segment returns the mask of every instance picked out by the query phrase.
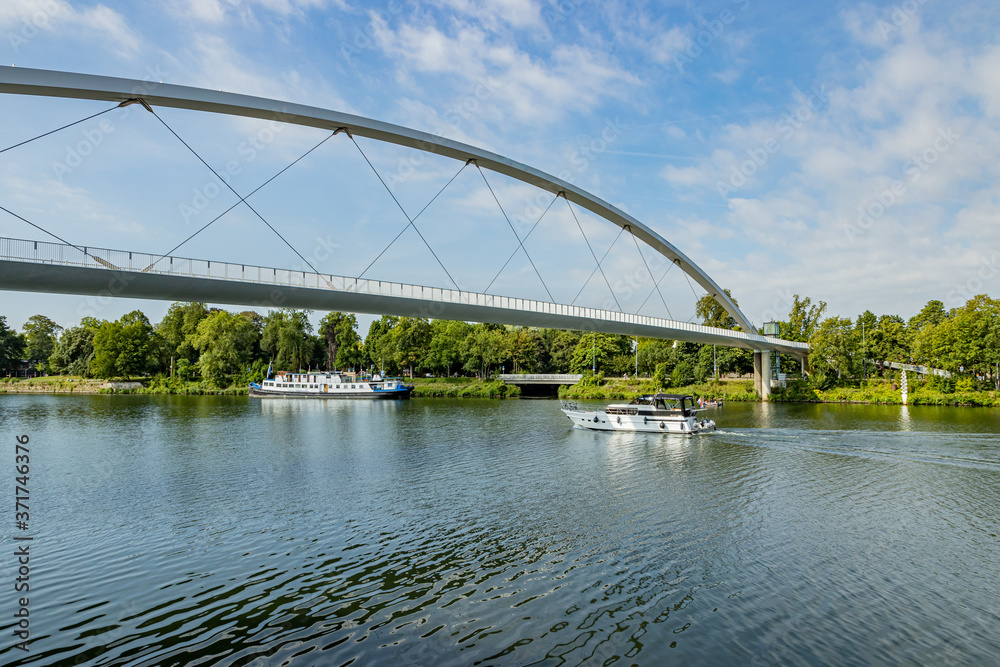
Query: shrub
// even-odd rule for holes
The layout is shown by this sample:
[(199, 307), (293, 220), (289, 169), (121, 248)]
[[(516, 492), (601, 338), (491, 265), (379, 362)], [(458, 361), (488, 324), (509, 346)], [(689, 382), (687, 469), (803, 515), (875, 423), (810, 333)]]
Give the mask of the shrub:
[(671, 374), (671, 387), (680, 387), (686, 385), (693, 376), (694, 372), (690, 364), (683, 360), (682, 362), (678, 363)]

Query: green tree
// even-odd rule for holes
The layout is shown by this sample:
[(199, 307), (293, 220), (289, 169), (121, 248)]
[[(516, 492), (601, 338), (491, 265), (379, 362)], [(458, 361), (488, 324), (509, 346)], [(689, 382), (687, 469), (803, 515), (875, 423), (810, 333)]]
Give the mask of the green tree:
[(264, 319), (261, 337), (261, 349), (274, 359), (275, 370), (286, 370), (297, 372), (313, 361), (316, 343), (312, 336), (312, 326), (308, 319), (309, 311), (290, 309), (282, 309), (275, 311), (270, 311)]
[(60, 337), (55, 349), (49, 359), (50, 368), (55, 373), (89, 377), (91, 373), (90, 367), (94, 354), (93, 342), (97, 331), (102, 324), (93, 318), (85, 318), (81, 325), (65, 330)]
[(631, 356), (632, 338), (622, 335), (598, 333), (590, 333), (582, 335), (573, 352), (570, 363), (572, 373), (582, 373), (593, 370), (595, 363), (598, 372), (605, 372), (613, 374), (619, 374), (623, 371), (615, 367), (614, 360), (619, 357)]
[(537, 371), (537, 362), (539, 351), (544, 349), (544, 343), (541, 335), (536, 331), (526, 328), (515, 328), (507, 332), (508, 343), (507, 347), (512, 365), (510, 370), (512, 373), (533, 372)]
[(822, 301), (814, 305), (809, 297), (801, 298), (797, 293), (793, 298), (793, 303), (788, 317), (788, 321), (780, 323), (780, 334), (783, 339), (787, 340), (803, 342), (809, 341), (819, 325), (828, 305)]
[(328, 312), (321, 321), (319, 328), (319, 336), (323, 343), (325, 364), (327, 370), (353, 366), (360, 363), (362, 355), (361, 340), (356, 330), (357, 322), (355, 315), (338, 312)]
[(473, 326), (464, 321), (434, 320), (431, 324), (431, 341), (429, 345), (428, 353), (424, 361), (427, 368), (450, 376), (454, 367), (459, 367), (463, 364), (462, 349), (466, 339), (473, 330)]
[[(706, 294), (697, 301), (696, 306), (696, 315), (702, 319), (702, 323), (706, 326), (728, 329), (732, 329), (736, 328), (736, 320), (729, 314), (718, 300), (710, 294)], [(728, 289), (724, 289), (725, 294), (731, 298), (734, 304), (738, 305), (735, 299), (732, 299), (731, 291)]]
[(217, 387), (223, 387), (229, 384), (228, 378), (234, 374), (244, 372), (252, 357), (257, 331), (250, 320), (238, 314), (232, 314), (224, 310), (216, 310), (199, 322), (195, 333), (189, 341), (199, 353), (198, 367), (202, 376)]
[(671, 386), (676, 387), (684, 386), (690, 383), (694, 377), (694, 369), (688, 361), (684, 360), (679, 362), (674, 368), (671, 374)]
[(425, 318), (400, 317), (396, 325), (388, 335), (388, 349), (391, 349), (393, 361), (400, 367), (409, 369), (410, 377), (413, 377), (414, 369), (422, 363), (427, 353), (431, 338), (431, 329), (429, 321)]
[(653, 375), (653, 381), (656, 391), (661, 391), (667, 387), (669, 374), (667, 364), (664, 362), (656, 365), (654, 374)]
[(5, 316), (0, 316), (0, 372), (4, 372), (8, 376), (14, 373), (17, 369), (22, 358), (23, 351), (25, 344), (24, 338), (14, 330), (8, 327)]
[(163, 341), (163, 349), (160, 353), (167, 358), (160, 360), (165, 367), (169, 367), (172, 358), (175, 365), (182, 359), (186, 359), (192, 364), (196, 364), (198, 359), (198, 353), (191, 340), (196, 333), (198, 324), (209, 315), (209, 311), (205, 304), (200, 302), (174, 302), (169, 308), (165, 316), (156, 326), (156, 330)]
[(238, 314), (248, 320), (254, 328), (256, 333), (255, 341), (252, 355), (252, 359), (261, 361), (263, 366), (265, 376), (268, 364), (267, 360), (267, 356), (260, 347), (261, 338), (265, 321), (264, 316), (255, 311), (243, 311)]
[(948, 316), (941, 301), (935, 300), (930, 300), (919, 313), (911, 318), (908, 323), (908, 327), (912, 332), (916, 333), (922, 330), (929, 325), (937, 325), (942, 323)]
[(640, 338), (638, 352), (639, 370), (640, 374), (648, 375), (654, 372), (660, 365), (664, 365), (664, 371), (667, 375), (672, 370), (674, 362), (673, 345), (675, 341), (655, 339)]
[(734, 373), (741, 375), (753, 372), (753, 353), (748, 350), (723, 346), (715, 346), (707, 344), (700, 346), (695, 367), (695, 376), (701, 378), (710, 376), (714, 377), (714, 372), (717, 363), (719, 377), (725, 374)]
[(551, 369), (553, 373), (571, 373), (573, 355), (576, 348), (581, 339), (582, 335), (580, 332), (562, 330), (556, 333), (553, 338), (549, 353)]
[(44, 315), (34, 315), (23, 325), (23, 332), (26, 342), (24, 354), (29, 362), (34, 366), (38, 365), (38, 370), (43, 371), (46, 367), (48, 361), (56, 347), (58, 333), (63, 328)]
[(148, 368), (153, 336), (153, 328), (144, 314), (137, 310), (122, 316), (118, 321), (102, 323), (93, 339), (94, 354), (91, 364), (91, 371), (97, 377), (111, 379), (116, 377), (129, 378), (144, 374)]
[(909, 362), (911, 355), (910, 336), (902, 317), (894, 315), (881, 315), (877, 320), (868, 338), (868, 358), (875, 360), (876, 366), (884, 377), (886, 370), (884, 362)]
[(849, 318), (831, 317), (823, 321), (810, 339), (810, 364), (815, 372), (823, 374), (830, 371), (837, 373), (838, 377), (855, 375), (855, 369), (860, 369), (860, 351), (853, 323)]
[(915, 346), (927, 364), (954, 372), (970, 372), (988, 376), (995, 376), (1000, 358), (995, 343), (1000, 337), (1000, 302), (985, 295), (978, 295), (959, 308), (955, 309), (952, 315), (935, 325), (927, 325), (917, 334)]
[(393, 363), (393, 352), (390, 346), (389, 333), (398, 324), (399, 317), (386, 315), (371, 323), (363, 345), (363, 363), (382, 371), (389, 370)]
[(508, 350), (505, 332), (501, 327), (481, 323), (475, 325), (467, 337), (462, 349), (462, 355), (465, 361), (465, 370), (474, 373), (484, 378), (489, 376), (493, 368), (501, 364), (508, 357)]

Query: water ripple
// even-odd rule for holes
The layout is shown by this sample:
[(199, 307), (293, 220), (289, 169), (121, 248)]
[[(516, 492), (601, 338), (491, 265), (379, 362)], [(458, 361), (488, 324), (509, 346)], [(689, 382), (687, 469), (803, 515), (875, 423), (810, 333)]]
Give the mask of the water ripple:
[(389, 405), (203, 398), (91, 397), (1, 397), (0, 424), (32, 424), (34, 441), (48, 443), (38, 471), (38, 578), (46, 583), (33, 598), (31, 655), (0, 648), (4, 663), (122, 665), (563, 664), (695, 662), (702, 663), (989, 663), (998, 652), (998, 478), (1000, 453), (994, 433), (962, 412), (967, 429), (935, 428), (926, 411), (912, 410), (904, 423), (896, 411), (858, 406), (851, 429), (830, 425), (848, 412), (807, 407), (735, 406), (718, 415), (725, 428), (708, 437), (594, 433), (572, 428), (550, 402), (416, 401)]

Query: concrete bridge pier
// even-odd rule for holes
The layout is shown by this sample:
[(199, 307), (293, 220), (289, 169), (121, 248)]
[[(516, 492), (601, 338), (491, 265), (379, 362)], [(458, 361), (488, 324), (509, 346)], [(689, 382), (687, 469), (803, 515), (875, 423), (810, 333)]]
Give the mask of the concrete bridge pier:
[(761, 352), (754, 352), (753, 355), (754, 377), (754, 391), (760, 396), (762, 396), (761, 379), (762, 378), (761, 371)]
[(761, 352), (754, 352), (754, 389), (764, 402), (770, 399), (771, 387), (770, 351), (765, 350)]
[(762, 400), (769, 401), (771, 393), (771, 350), (766, 350), (761, 352), (761, 386), (762, 390), (761, 395)]

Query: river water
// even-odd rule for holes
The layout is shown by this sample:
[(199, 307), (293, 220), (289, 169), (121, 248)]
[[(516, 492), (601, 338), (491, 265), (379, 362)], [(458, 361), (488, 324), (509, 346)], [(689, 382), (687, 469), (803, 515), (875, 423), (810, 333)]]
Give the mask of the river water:
[[(998, 664), (1000, 642), (1000, 411), (983, 409), (818, 405), (731, 404), (712, 412), (721, 430), (711, 435), (610, 434), (573, 429), (556, 402), (419, 399), (397, 402), (263, 400), (232, 397), (48, 396), (0, 396), (0, 433), (8, 497), (0, 528), (4, 546), (0, 560), (0, 663), (125, 665), (390, 665), (813, 664)], [(30, 652), (14, 648), (14, 455), (14, 436), (30, 436)]]

